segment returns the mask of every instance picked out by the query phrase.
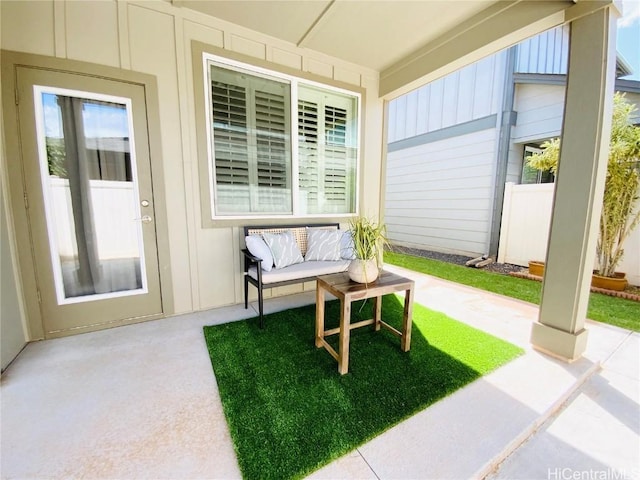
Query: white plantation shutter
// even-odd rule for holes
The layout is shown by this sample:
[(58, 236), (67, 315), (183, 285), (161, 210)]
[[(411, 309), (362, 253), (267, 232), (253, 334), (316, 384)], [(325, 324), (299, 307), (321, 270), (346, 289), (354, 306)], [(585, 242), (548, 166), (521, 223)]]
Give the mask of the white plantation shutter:
[(243, 87), (217, 82), (212, 82), (212, 94), (215, 146), (215, 161), (216, 179), (219, 184), (234, 184), (247, 185), (249, 181), (249, 165), (247, 147), (248, 143), (247, 130), (246, 93)]
[[(225, 60), (211, 57), (208, 61), (207, 75), (210, 92), (211, 164), (213, 217), (245, 217), (257, 215), (315, 215), (356, 213), (356, 173), (358, 126), (358, 96), (326, 87), (310, 85), (301, 80), (265, 70), (255, 71), (248, 65), (228, 65)], [(291, 140), (296, 131), (298, 140), (297, 158), (292, 158)], [(297, 109), (297, 123), (292, 126), (292, 106)], [(292, 194), (298, 192), (295, 202)], [(291, 177), (296, 170), (296, 178)]]
[(287, 176), (288, 172), (287, 163), (288, 157), (286, 140), (288, 132), (288, 124), (286, 120), (285, 101), (283, 97), (263, 92), (256, 92), (256, 132), (257, 154), (258, 185), (285, 188), (287, 183)]
[(301, 86), (299, 90), (298, 111), (299, 155), (299, 190), (303, 213), (350, 213), (355, 211), (355, 187), (356, 133), (356, 106), (354, 98), (324, 90)]
[(212, 99), (216, 194), (215, 199), (216, 212), (220, 214), (265, 213), (292, 212), (291, 198), (290, 113), (289, 85), (279, 81), (245, 74), (212, 65)]
[(348, 173), (348, 152), (346, 131), (347, 125), (347, 109), (325, 105), (325, 197), (328, 203), (338, 208), (346, 208), (349, 196)]
[(318, 105), (312, 102), (303, 100), (298, 101), (299, 169), (299, 189), (303, 198), (303, 205), (307, 205), (305, 211), (317, 211), (320, 186), (320, 170), (318, 146)]

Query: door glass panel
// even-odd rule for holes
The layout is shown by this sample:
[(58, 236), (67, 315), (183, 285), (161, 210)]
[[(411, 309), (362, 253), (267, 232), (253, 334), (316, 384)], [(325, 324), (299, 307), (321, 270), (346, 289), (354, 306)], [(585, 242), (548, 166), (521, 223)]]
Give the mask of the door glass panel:
[(36, 110), (44, 197), (57, 297), (60, 304), (94, 300), (110, 297), (146, 293), (143, 243), (132, 133), (131, 103), (128, 99), (95, 95), (79, 92), (35, 86)]

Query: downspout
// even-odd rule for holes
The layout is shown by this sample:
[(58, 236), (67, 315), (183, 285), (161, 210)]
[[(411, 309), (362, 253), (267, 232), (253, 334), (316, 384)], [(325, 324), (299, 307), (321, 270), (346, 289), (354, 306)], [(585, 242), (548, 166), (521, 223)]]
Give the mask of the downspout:
[(513, 112), (515, 92), (514, 72), (516, 67), (517, 45), (508, 49), (507, 54), (501, 110), (498, 115), (499, 133), (495, 165), (494, 188), (490, 235), (488, 257), (497, 258), (499, 243), (505, 185), (507, 175), (509, 155), (509, 148), (511, 140), (511, 130), (516, 121), (516, 111)]

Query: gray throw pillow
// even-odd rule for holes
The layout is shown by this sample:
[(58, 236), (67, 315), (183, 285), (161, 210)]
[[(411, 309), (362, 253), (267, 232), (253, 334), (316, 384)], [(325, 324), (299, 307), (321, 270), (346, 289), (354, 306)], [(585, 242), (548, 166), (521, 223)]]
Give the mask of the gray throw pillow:
[(316, 228), (309, 228), (307, 231), (307, 251), (305, 257), (305, 261), (335, 261), (340, 260), (340, 253), (341, 241), (343, 232), (336, 230), (332, 230)]
[(270, 250), (274, 260), (275, 267), (276, 269), (283, 268), (290, 265), (300, 263), (304, 261), (302, 255), (292, 232), (278, 233), (280, 234), (268, 233), (264, 233), (263, 238)]

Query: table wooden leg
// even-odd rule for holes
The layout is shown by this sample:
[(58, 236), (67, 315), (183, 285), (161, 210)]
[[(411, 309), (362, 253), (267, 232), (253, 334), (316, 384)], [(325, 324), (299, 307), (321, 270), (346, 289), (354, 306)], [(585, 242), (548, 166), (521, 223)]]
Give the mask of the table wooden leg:
[(338, 367), (339, 373), (343, 375), (348, 372), (349, 358), (350, 325), (350, 320), (351, 302), (347, 299), (341, 299), (340, 328), (339, 336)]
[(319, 285), (317, 285), (316, 290), (316, 332), (315, 345), (319, 348), (323, 347), (324, 332), (325, 330), (324, 326), (325, 308), (325, 293), (323, 288)]
[(405, 293), (405, 297), (403, 319), (403, 334), (401, 340), (401, 348), (403, 352), (409, 351), (411, 343), (412, 316), (413, 300), (413, 288), (409, 288)]
[(381, 327), (380, 320), (381, 322), (381, 316), (382, 296), (373, 297), (373, 315), (374, 325), (375, 331), (379, 331)]

